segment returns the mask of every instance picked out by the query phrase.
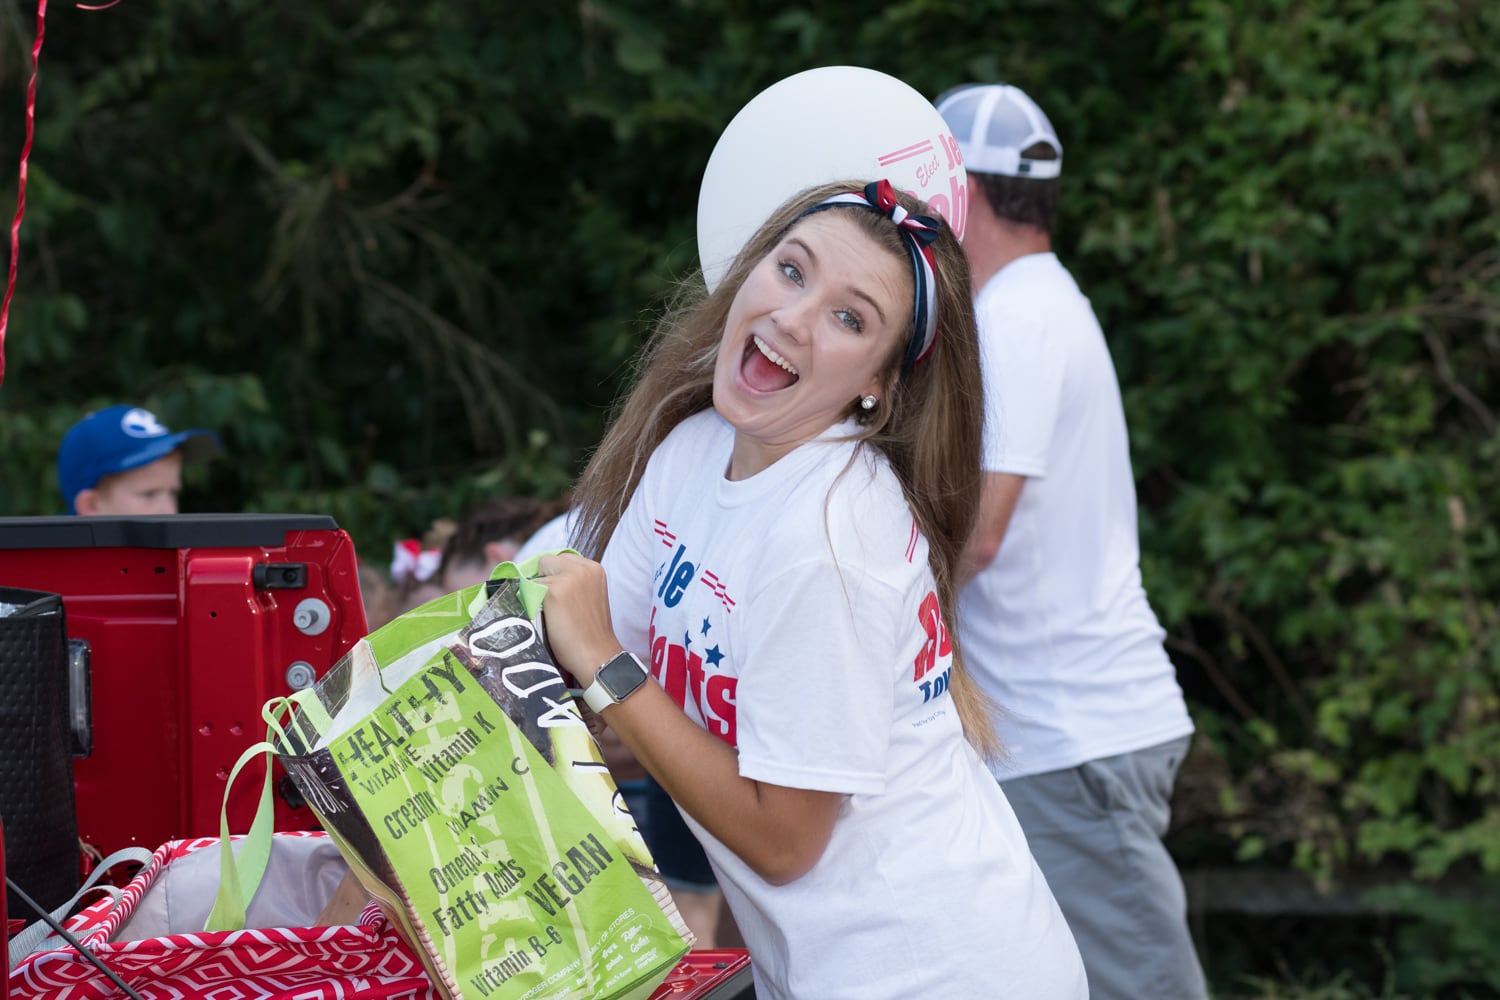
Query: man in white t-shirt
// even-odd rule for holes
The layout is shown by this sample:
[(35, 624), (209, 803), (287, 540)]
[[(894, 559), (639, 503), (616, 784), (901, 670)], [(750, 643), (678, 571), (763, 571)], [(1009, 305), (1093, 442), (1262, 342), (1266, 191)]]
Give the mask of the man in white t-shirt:
[(1183, 882), (1161, 839), (1168, 827), (1171, 789), (1194, 729), (1140, 578), (1134, 481), (1119, 387), (1103, 334), (1088, 300), (1050, 249), (1063, 149), (1049, 121), (1027, 94), (1007, 85), (969, 85), (946, 92), (936, 104), (955, 137), (967, 168), (969, 205), (964, 246), (971, 263), (986, 397), (985, 482), (979, 522), (966, 554), (958, 622), (967, 667), (1000, 707), (997, 730), (1011, 757), (993, 767), (1076, 937), (1094, 1000), (1204, 998), (1207, 990), (1187, 924)]

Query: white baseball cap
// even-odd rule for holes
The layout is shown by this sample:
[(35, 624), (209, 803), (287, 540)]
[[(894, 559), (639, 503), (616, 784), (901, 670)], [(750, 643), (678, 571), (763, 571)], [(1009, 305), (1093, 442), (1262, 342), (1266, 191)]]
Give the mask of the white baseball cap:
[[(1051, 179), (1061, 175), (1062, 147), (1050, 122), (1039, 106), (1019, 88), (1005, 84), (971, 84), (948, 91), (939, 98), (936, 106), (957, 141), (966, 168), (969, 172), (1036, 179)], [(1056, 151), (1056, 159), (1045, 160), (1022, 157), (1022, 151), (1042, 142)]]

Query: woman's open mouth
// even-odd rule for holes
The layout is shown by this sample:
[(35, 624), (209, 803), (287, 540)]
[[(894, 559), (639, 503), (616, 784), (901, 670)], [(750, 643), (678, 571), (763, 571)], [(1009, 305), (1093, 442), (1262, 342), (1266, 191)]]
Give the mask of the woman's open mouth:
[(775, 392), (789, 387), (799, 380), (798, 370), (758, 336), (752, 335), (742, 358), (741, 374), (747, 385), (759, 392)]

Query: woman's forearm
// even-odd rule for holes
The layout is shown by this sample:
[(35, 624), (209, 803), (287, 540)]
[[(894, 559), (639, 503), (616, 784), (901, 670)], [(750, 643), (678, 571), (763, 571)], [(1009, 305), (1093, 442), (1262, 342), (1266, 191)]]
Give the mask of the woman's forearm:
[(602, 716), (636, 758), (679, 805), (761, 877), (774, 884), (784, 884), (801, 876), (817, 862), (827, 845), (842, 796), (836, 794), (768, 784), (740, 776), (736, 751), (691, 721), (654, 681), (649, 681), (625, 701), (605, 709)]
[[(603, 708), (602, 717), (636, 758), (682, 808), (765, 880), (779, 885), (800, 877), (818, 861), (827, 845), (843, 797), (836, 793), (797, 789), (755, 781), (739, 774), (737, 751), (693, 722), (654, 680), (648, 680), (622, 701)], [(560, 665), (587, 689), (599, 668), (622, 650), (611, 621), (606, 577), (602, 565), (575, 554), (549, 554), (540, 559), (541, 579), (549, 589), (544, 608), (549, 645)]]

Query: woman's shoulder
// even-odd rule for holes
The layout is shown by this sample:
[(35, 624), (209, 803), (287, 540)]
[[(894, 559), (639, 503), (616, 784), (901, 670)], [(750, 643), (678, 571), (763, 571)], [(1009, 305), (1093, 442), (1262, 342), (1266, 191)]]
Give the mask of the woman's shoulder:
[(678, 423), (664, 438), (652, 456), (662, 454), (673, 456), (692, 449), (708, 446), (717, 441), (731, 441), (734, 429), (713, 409), (708, 408), (689, 416)]
[(926, 568), (926, 543), (921, 537), (911, 510), (896, 474), (879, 450), (867, 446), (857, 449), (848, 464), (831, 483), (827, 495), (827, 531), (837, 558), (875, 565), (894, 565), (904, 563)]
[(647, 464), (646, 479), (659, 475), (679, 476), (684, 463), (695, 467), (703, 467), (713, 449), (722, 446), (727, 448), (732, 441), (733, 430), (711, 407), (687, 417), (670, 430), (652, 452)]
[(897, 475), (880, 450), (867, 444), (853, 450), (846, 463), (830, 476), (828, 491), (830, 508), (840, 510), (860, 518), (868, 517), (901, 519), (909, 514), (909, 509)]

